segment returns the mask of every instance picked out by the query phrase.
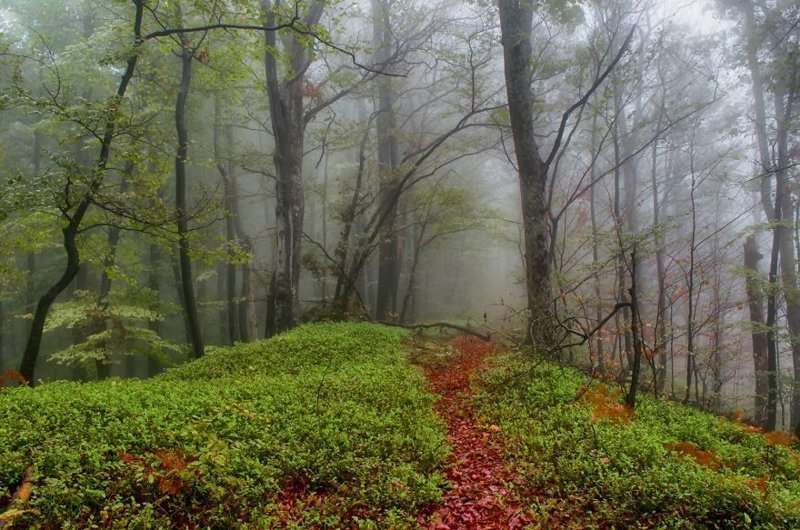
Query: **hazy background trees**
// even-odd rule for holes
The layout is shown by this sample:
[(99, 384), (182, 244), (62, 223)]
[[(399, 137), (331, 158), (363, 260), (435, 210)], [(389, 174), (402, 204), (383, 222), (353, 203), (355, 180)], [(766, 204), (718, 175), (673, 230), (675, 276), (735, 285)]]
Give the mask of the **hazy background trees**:
[(0, 197), (0, 370), (19, 368), (28, 379), (144, 377), (220, 344), (259, 339), (305, 320), (363, 318), (411, 323), (436, 319), (483, 327), (626, 384), (631, 403), (637, 391), (653, 392), (721, 411), (741, 410), (767, 428), (795, 429), (800, 422), (797, 163), (798, 8), (790, 1), (722, 0), (690, 4), (675, 12), (663, 1), (423, 2), (417, 0), (176, 2), (73, 0), (65, 2), (7, 0), (0, 9), (0, 141), (2, 145)]

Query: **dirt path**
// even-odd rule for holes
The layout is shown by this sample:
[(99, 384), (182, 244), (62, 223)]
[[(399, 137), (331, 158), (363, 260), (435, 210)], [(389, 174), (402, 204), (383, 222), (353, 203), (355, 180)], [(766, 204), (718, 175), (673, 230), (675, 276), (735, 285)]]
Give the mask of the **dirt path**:
[(469, 387), (470, 379), (483, 363), (485, 357), (493, 352), (493, 346), (474, 337), (460, 337), (453, 341), (456, 357), (439, 366), (426, 368), (426, 374), (432, 383), (434, 391), (441, 396), (435, 408), (448, 425), (448, 438), (453, 452), (447, 465), (446, 474), (452, 488), (444, 495), (444, 503), (433, 512), (427, 527), (433, 530), (464, 529), (484, 530), (497, 529), (516, 529), (524, 527), (531, 520), (516, 493), (520, 489), (518, 479), (503, 464), (498, 427), (493, 425), (485, 429), (479, 426), (469, 399), (471, 392)]

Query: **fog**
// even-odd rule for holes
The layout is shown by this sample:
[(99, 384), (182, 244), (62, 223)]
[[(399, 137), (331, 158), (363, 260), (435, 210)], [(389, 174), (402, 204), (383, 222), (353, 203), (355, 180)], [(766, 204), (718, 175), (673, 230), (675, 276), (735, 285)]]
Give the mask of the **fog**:
[(31, 1), (3, 0), (0, 10), (0, 372), (17, 369), (31, 382), (151, 376), (214, 348), (269, 337), (304, 322), (348, 319), (381, 321), (406, 326), (446, 321), (581, 367), (593, 375), (726, 414), (741, 409), (752, 422), (793, 431), (800, 422), (800, 308), (797, 161), (799, 8), (791, 2), (702, 2), (610, 1), (537, 3), (530, 12), (512, 3), (423, 2), (418, 0), (334, 2)]

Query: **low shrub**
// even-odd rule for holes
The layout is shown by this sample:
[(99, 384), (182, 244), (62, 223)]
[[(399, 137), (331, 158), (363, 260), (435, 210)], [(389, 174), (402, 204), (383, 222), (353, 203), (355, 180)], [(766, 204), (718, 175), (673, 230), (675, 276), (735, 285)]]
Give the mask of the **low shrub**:
[[(418, 370), (408, 365), (400, 344), (403, 331), (367, 324), (316, 324), (304, 326), (267, 341), (224, 348), (148, 381), (129, 380), (94, 383), (60, 383), (0, 391), (0, 510), (6, 509), (27, 468), (34, 466), (34, 493), (15, 523), (22, 527), (83, 528), (87, 527), (136, 528), (201, 527), (223, 528), (279, 526), (287, 517), (287, 490), (296, 491), (297, 506), (312, 506), (291, 516), (300, 527), (320, 520), (336, 527), (355, 517), (409, 521), (420, 506), (439, 499), (443, 478), (435, 469), (447, 456), (443, 425), (431, 409), (433, 399)], [(369, 506), (367, 515), (356, 507)]]
[(800, 453), (731, 421), (667, 401), (642, 395), (636, 411), (625, 410), (620, 393), (597, 381), (585, 390), (586, 378), (579, 372), (517, 354), (507, 354), (483, 374), (476, 400), (481, 414), (490, 422), (499, 424), (508, 439), (509, 458), (534, 488), (566, 501), (559, 506), (570, 511), (586, 525), (653, 528), (800, 528)]

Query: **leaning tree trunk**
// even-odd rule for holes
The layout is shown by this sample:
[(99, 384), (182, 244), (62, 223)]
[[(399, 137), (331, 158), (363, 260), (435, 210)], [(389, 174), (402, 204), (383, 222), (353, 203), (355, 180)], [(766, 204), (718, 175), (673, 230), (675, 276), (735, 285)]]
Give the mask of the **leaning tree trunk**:
[(134, 37), (134, 46), (127, 60), (126, 68), (122, 75), (116, 94), (108, 106), (107, 119), (102, 138), (94, 175), (87, 192), (77, 203), (76, 207), (67, 214), (67, 224), (62, 228), (63, 244), (66, 255), (66, 265), (62, 274), (56, 281), (38, 300), (20, 367), (20, 373), (33, 384), (36, 365), (40, 351), (45, 322), (50, 309), (55, 300), (70, 284), (80, 268), (80, 256), (77, 244), (77, 237), (83, 220), (95, 195), (101, 186), (110, 156), (111, 145), (115, 136), (117, 111), (133, 76), (138, 58), (139, 48), (142, 42), (141, 29), (144, 10), (144, 0), (134, 0), (135, 14), (133, 29)]
[(177, 222), (178, 238), (180, 279), (186, 316), (187, 332), (190, 338), (194, 358), (200, 358), (203, 354), (204, 348), (194, 289), (190, 251), (188, 224), (188, 215), (186, 201), (186, 163), (188, 152), (188, 130), (186, 124), (186, 104), (189, 94), (194, 56), (194, 50), (186, 34), (180, 33), (182, 69), (175, 110), (175, 120), (178, 144), (175, 160), (175, 173)]
[(549, 238), (548, 211), (546, 200), (547, 165), (540, 155), (538, 143), (534, 133), (533, 114), (533, 100), (530, 84), (533, 60), (531, 43), (533, 14), (533, 2), (521, 2), (514, 0), (499, 0), (498, 4), (504, 57), (506, 88), (511, 125), (517, 163), (522, 206), (523, 236), (524, 240), (527, 304), (530, 319), (526, 335), (526, 342), (545, 346), (550, 342), (548, 330), (551, 316), (551, 266)]

